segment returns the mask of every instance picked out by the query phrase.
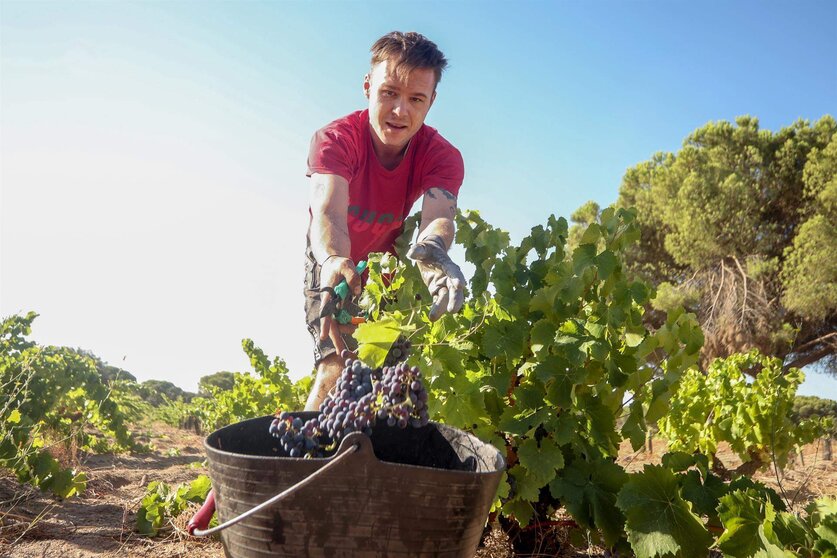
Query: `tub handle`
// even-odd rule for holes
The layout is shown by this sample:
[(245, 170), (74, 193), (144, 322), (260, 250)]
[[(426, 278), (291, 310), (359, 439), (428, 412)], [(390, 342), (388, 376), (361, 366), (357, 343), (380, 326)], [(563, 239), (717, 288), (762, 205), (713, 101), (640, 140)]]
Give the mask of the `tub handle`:
[(194, 521), (190, 522), (190, 534), (197, 537), (205, 537), (221, 531), (236, 524), (250, 516), (262, 510), (271, 506), (312, 482), (320, 475), (331, 468), (335, 466), (349, 455), (360, 449), (360, 443), (355, 443), (330, 460), (327, 464), (285, 490), (247, 511), (215, 527), (208, 529), (201, 529), (191, 528)]

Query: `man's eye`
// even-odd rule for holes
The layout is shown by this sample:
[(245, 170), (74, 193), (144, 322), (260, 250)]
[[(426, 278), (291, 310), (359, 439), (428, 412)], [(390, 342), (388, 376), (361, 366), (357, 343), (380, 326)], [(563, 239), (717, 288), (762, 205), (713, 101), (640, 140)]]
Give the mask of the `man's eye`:
[(415, 102), (423, 102), (423, 99), (418, 97), (413, 97), (412, 101), (413, 100)]
[(385, 90), (383, 92), (382, 90), (382, 95), (387, 96), (393, 96), (394, 94), (394, 92)]

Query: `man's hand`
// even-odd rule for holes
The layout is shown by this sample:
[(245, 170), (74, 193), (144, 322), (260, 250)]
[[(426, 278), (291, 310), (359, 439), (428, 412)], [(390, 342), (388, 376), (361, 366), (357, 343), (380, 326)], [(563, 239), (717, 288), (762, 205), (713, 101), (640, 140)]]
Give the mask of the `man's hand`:
[(320, 273), (320, 287), (331, 287), (321, 292), (320, 339), (324, 340), (329, 336), (339, 355), (345, 347), (341, 336), (340, 325), (333, 318), (333, 313), (342, 301), (334, 294), (333, 290), (344, 278), (349, 286), (350, 293), (357, 297), (361, 291), (361, 279), (355, 268), (354, 264), (350, 258), (333, 255), (329, 257), (322, 263)]
[(437, 321), (445, 311), (455, 313), (461, 308), (464, 301), (464, 288), (466, 280), (459, 267), (449, 258), (444, 241), (440, 236), (431, 234), (411, 247), (407, 254), (408, 258), (416, 261), (424, 281), (433, 297), (433, 302), (429, 314), (430, 321)]

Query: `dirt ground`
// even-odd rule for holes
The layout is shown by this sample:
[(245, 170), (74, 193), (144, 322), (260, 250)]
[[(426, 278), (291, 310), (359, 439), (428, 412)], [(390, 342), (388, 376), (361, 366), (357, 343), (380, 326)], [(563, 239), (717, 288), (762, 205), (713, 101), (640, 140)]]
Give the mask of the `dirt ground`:
[[(80, 466), (89, 476), (88, 489), (82, 496), (60, 501), (27, 486), (21, 486), (9, 473), (0, 473), (0, 557), (29, 558), (145, 557), (162, 558), (219, 558), (224, 556), (220, 541), (191, 538), (181, 531), (191, 516), (192, 510), (174, 521), (175, 526), (162, 536), (151, 538), (138, 535), (134, 529), (138, 507), (148, 483), (156, 479), (171, 484), (186, 483), (205, 471), (202, 438), (191, 432), (157, 424), (150, 440), (155, 448), (152, 453), (132, 455), (92, 455), (81, 458)], [(805, 448), (802, 461), (798, 458), (779, 481), (774, 474), (760, 473), (755, 477), (781, 491), (799, 510), (813, 497), (837, 494), (837, 461), (826, 461), (821, 458), (822, 449), (815, 444)], [(630, 470), (640, 469), (645, 463), (657, 463), (665, 450), (665, 442), (656, 439), (653, 454), (632, 451), (626, 443), (618, 460)], [(497, 528), (474, 558), (510, 558), (512, 554), (507, 539)], [(566, 544), (559, 551), (543, 551), (536, 556), (605, 556), (600, 548)], [(559, 519), (555, 525), (557, 539), (566, 541), (569, 521)], [(729, 468), (738, 463), (727, 449), (718, 454)]]

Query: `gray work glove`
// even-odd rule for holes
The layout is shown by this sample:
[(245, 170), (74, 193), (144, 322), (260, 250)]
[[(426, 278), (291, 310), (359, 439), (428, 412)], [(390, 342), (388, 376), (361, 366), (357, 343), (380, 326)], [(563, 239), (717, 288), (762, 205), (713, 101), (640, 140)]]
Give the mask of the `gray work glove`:
[(419, 268), (423, 280), (433, 298), (433, 303), (430, 309), (429, 315), (430, 321), (436, 321), (446, 312), (454, 313), (460, 310), (464, 301), (464, 288), (466, 281), (460, 268), (448, 256), (444, 241), (439, 235), (429, 235), (411, 247), (407, 253), (407, 257), (416, 262)]

